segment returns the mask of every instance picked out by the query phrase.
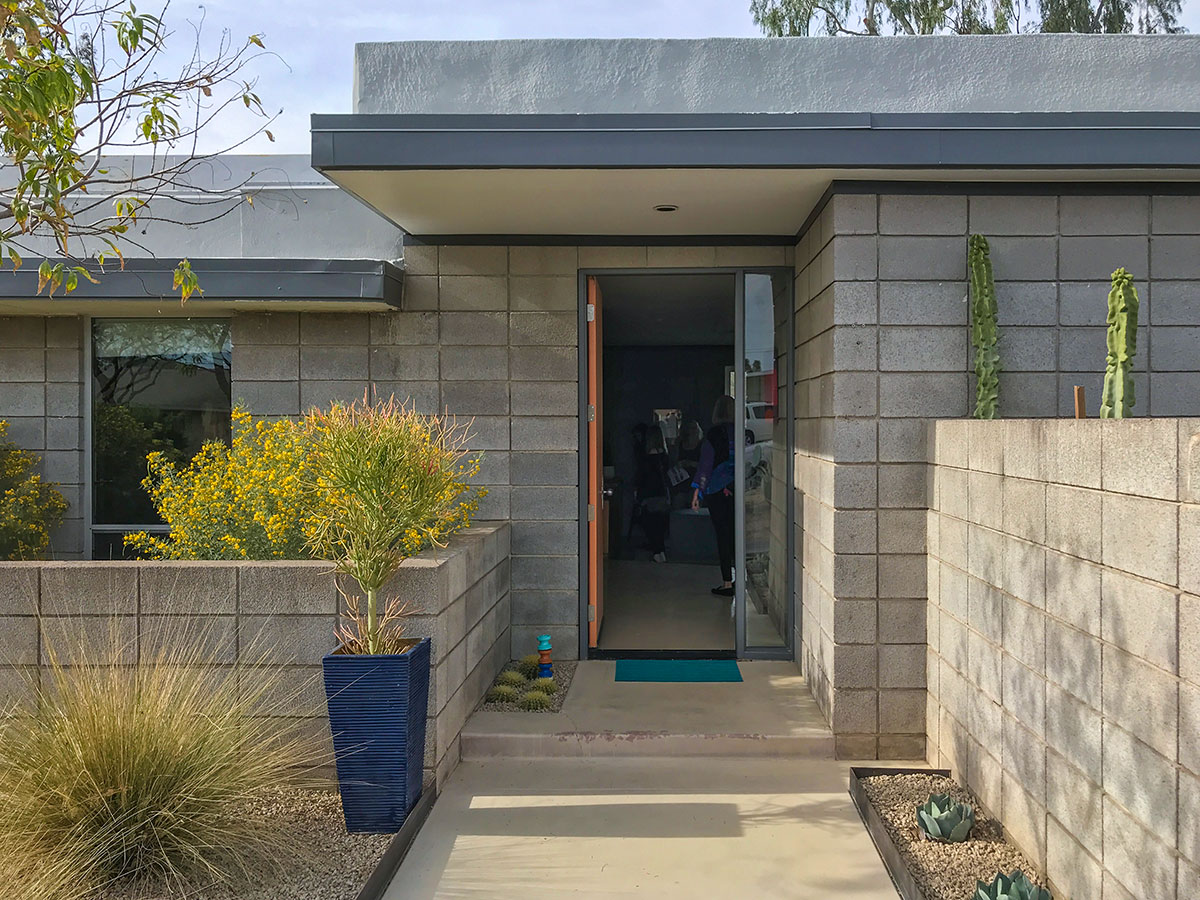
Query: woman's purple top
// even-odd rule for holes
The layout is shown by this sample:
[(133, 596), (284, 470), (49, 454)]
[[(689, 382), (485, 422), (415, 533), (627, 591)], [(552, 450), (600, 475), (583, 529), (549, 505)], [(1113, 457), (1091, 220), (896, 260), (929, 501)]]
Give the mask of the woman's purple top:
[[(704, 494), (715, 465), (715, 447), (707, 435), (701, 443), (698, 467), (692, 483), (693, 487), (698, 489)], [(732, 426), (726, 423), (725, 428), (727, 433), (732, 432)]]

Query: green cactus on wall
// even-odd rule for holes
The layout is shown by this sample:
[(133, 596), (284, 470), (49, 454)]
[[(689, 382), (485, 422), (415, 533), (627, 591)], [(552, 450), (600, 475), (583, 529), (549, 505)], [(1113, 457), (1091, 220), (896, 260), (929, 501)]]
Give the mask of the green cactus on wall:
[(999, 388), (1000, 357), (996, 348), (998, 337), (996, 296), (988, 241), (983, 235), (970, 235), (968, 246), (968, 260), (970, 275), (970, 299), (971, 339), (975, 352), (975, 373), (977, 377), (977, 399), (974, 415), (978, 419), (992, 419), (996, 417)]
[(1135, 403), (1135, 396), (1132, 372), (1136, 346), (1139, 300), (1131, 275), (1122, 267), (1112, 274), (1108, 304), (1107, 361), (1100, 412), (1100, 418), (1123, 418), (1129, 416)]

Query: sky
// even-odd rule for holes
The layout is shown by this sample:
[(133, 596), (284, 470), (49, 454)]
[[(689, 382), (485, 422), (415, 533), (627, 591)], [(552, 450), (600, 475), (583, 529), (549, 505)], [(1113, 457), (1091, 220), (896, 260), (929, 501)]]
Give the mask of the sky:
[[(355, 42), (396, 40), (615, 37), (680, 38), (722, 36), (757, 37), (760, 33), (749, 12), (749, 0), (453, 0), (427, 0), (423, 4), (376, 0), (271, 0), (208, 0), (202, 6), (191, 0), (174, 0), (167, 19), (175, 33), (169, 44), (170, 53), (189, 51), (193, 42), (189, 23), (204, 17), (205, 44), (219, 36), (222, 27), (239, 41), (253, 33), (261, 33), (271, 54), (254, 61), (252, 72), (258, 76), (256, 91), (270, 112), (283, 111), (272, 127), (275, 143), (260, 135), (239, 152), (308, 153), (310, 112), (350, 112)], [(207, 134), (202, 150), (223, 149), (248, 134), (258, 123), (243, 115), (225, 115)], [(1183, 23), (1191, 32), (1200, 31), (1200, 0), (1185, 0)]]

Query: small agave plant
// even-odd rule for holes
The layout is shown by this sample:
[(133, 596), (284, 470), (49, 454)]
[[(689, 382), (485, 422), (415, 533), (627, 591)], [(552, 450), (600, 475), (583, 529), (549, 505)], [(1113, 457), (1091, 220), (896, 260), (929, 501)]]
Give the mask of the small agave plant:
[(973, 900), (1053, 900), (1051, 893), (1046, 889), (1033, 884), (1021, 870), (1015, 870), (1007, 876), (999, 872), (990, 885), (980, 881), (977, 886), (977, 890)]
[(916, 815), (919, 828), (926, 838), (937, 841), (954, 843), (966, 841), (975, 822), (974, 810), (970, 805), (956, 802), (947, 794), (932, 794), (924, 805), (917, 807)]

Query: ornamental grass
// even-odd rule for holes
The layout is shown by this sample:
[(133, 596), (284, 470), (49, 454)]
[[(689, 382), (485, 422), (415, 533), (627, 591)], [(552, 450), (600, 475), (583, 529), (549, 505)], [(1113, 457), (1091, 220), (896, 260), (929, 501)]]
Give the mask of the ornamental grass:
[(443, 547), (450, 536), (468, 525), (486, 491), (470, 485), (481, 463), (467, 452), (468, 428), (449, 416), (422, 415), (393, 398), (372, 404), (365, 395), (361, 402), (333, 405), (329, 411), (313, 411), (305, 421), (314, 439), (310, 461), (312, 509), (319, 509), (308, 532), (308, 546), (314, 557), (332, 561), (337, 572), (353, 578), (366, 598), (348, 597), (339, 634), (345, 653), (390, 653), (403, 651), (405, 605), (393, 597), (381, 604), (380, 592), (405, 559), (430, 546)]
[(137, 665), (112, 665), (125, 650), (114, 628), (108, 641), (72, 643), (62, 655), (52, 649), (32, 701), (12, 711), (0, 729), (0, 874), (9, 895), (29, 900), (71, 900), (102, 895), (105, 888), (134, 884), (167, 885), (173, 893), (187, 886), (234, 881), (274, 863), (287, 848), (287, 832), (246, 810), (249, 800), (314, 763), (296, 739), (282, 736), (278, 720), (265, 717), (288, 700), (275, 668), (259, 663), (251, 670), (219, 666), (211, 644), (193, 633), (163, 634), (162, 650), (145, 655)]

